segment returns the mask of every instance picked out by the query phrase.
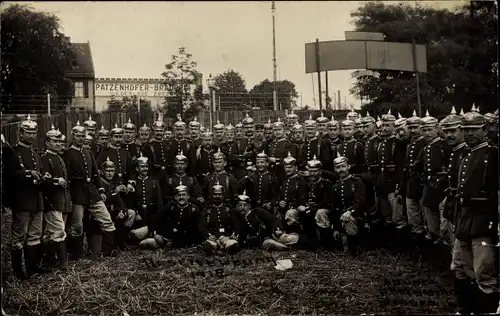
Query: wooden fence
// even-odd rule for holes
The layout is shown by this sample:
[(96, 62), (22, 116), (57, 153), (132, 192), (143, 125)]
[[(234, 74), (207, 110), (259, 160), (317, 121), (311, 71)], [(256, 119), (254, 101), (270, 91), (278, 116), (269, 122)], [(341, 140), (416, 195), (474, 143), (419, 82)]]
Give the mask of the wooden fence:
[[(149, 126), (157, 119), (157, 114), (149, 113), (127, 112), (115, 112), (93, 113), (80, 111), (80, 112), (59, 113), (51, 116), (43, 115), (36, 116), (34, 119), (38, 124), (38, 143), (33, 145), (38, 148), (44, 148), (43, 144), (46, 133), (50, 130), (52, 125), (56, 127), (71, 140), (71, 128), (76, 125), (78, 120), (81, 124), (88, 119), (90, 114), (97, 125), (98, 130), (102, 126), (109, 130), (116, 125), (121, 126), (129, 120), (139, 128), (141, 126), (145, 124)], [(265, 123), (270, 119), (273, 123), (278, 117), (283, 121), (288, 113), (287, 111), (269, 111), (258, 110), (247, 112), (256, 122)], [(246, 112), (240, 111), (222, 111), (213, 115), (213, 124), (217, 123), (217, 118), (222, 123), (226, 125), (230, 123), (234, 125), (243, 120), (246, 116)], [(16, 144), (19, 140), (19, 121), (15, 122), (2, 122), (1, 130), (7, 142), (11, 144)], [(295, 111), (301, 121), (307, 120), (310, 115), (315, 119), (320, 115), (320, 111)], [(198, 120), (203, 126), (208, 127), (210, 122), (210, 113), (208, 111), (199, 113)], [(341, 120), (345, 118), (347, 111), (346, 110), (335, 111), (334, 115), (337, 120)], [(166, 117), (164, 120), (168, 128), (172, 126), (173, 120)], [(325, 116), (330, 117), (332, 111), (325, 112)], [(192, 120), (189, 117), (186, 121)]]

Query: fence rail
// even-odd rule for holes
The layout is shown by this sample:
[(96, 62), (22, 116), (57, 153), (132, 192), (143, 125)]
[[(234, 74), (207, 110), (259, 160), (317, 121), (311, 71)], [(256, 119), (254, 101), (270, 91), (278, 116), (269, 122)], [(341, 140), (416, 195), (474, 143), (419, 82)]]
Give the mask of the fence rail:
[[(105, 112), (97, 113), (80, 111), (78, 112), (59, 113), (49, 116), (45, 114), (41, 115), (33, 115), (32, 119), (36, 121), (38, 125), (38, 141), (34, 146), (38, 148), (43, 148), (45, 135), (50, 129), (52, 125), (66, 135), (71, 141), (71, 128), (76, 125), (78, 120), (81, 124), (88, 119), (90, 114), (97, 125), (97, 129), (103, 126), (108, 130), (116, 125), (121, 126), (129, 120), (139, 128), (141, 126), (145, 124), (149, 126), (157, 119), (156, 113), (150, 112)], [(259, 110), (257, 111), (221, 111), (213, 115), (213, 123), (215, 124), (217, 120), (226, 125), (230, 123), (234, 125), (243, 120), (247, 113), (259, 123), (264, 123), (270, 120), (274, 122), (278, 117), (283, 121), (289, 111), (279, 111)], [(10, 116), (10, 120), (6, 117), (2, 117), (2, 123), (1, 130), (7, 142), (14, 144), (19, 141), (19, 125), (21, 121), (25, 116), (21, 119), (17, 116)], [(320, 111), (315, 111), (295, 111), (301, 121), (307, 120), (310, 115), (315, 119), (320, 115)], [(208, 127), (210, 120), (210, 111), (199, 112), (198, 120), (203, 126)], [(347, 111), (342, 110), (334, 112), (335, 117), (338, 121), (344, 119)], [(168, 118), (164, 118), (165, 123), (169, 129), (174, 121)], [(324, 115), (331, 115), (331, 110)], [(11, 121), (17, 118), (17, 121)]]

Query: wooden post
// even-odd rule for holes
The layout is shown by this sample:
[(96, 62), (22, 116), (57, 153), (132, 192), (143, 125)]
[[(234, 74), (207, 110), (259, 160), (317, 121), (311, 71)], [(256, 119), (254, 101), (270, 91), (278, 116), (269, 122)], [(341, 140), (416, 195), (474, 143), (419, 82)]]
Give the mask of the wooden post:
[(416, 80), (417, 96), (417, 111), (420, 118), (422, 115), (421, 104), (420, 93), (419, 76), (419, 72), (417, 68), (416, 53), (416, 44), (414, 39), (412, 40), (413, 50), (413, 64), (414, 72)]
[(319, 105), (321, 111), (322, 109), (322, 99), (321, 92), (322, 94), (321, 85), (321, 80), (320, 61), (319, 43), (319, 39), (316, 39), (316, 43), (315, 47), (316, 53), (316, 69), (318, 76), (318, 87), (319, 101)]

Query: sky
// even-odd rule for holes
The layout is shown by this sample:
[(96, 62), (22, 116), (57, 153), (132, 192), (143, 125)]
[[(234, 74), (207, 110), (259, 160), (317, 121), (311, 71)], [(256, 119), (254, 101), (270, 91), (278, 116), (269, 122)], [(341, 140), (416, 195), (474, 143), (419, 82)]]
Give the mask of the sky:
[[(272, 18), (270, 1), (240, 2), (140, 2), (23, 2), (38, 11), (51, 12), (60, 18), (61, 31), (74, 42), (90, 42), (96, 78), (110, 77), (141, 78), (160, 78), (165, 65), (171, 61), (171, 56), (177, 52), (178, 48), (184, 46), (192, 56), (205, 80), (210, 73), (214, 76), (232, 68), (242, 75), (249, 90), (256, 84), (266, 79), (273, 80), (272, 57)], [(350, 13), (363, 4), (363, 1), (276, 1), (276, 54), (278, 69), (278, 80), (289, 80), (294, 83), (301, 97), (297, 101), (298, 105), (319, 108), (316, 74), (305, 74), (305, 44), (316, 41), (345, 40), (344, 31), (354, 30)], [(352, 71), (330, 71), (329, 76), (329, 86), (330, 96), (335, 91), (340, 90), (342, 100), (359, 107), (360, 101), (348, 93), (354, 81), (351, 77)], [(425, 1), (426, 5), (443, 8), (451, 8), (461, 1)], [(321, 88), (326, 89), (323, 75)]]

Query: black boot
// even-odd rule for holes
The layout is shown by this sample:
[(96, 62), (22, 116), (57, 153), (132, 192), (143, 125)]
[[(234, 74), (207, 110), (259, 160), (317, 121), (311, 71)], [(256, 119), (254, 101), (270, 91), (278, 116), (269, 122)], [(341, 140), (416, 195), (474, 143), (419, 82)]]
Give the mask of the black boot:
[(320, 245), (320, 250), (332, 251), (335, 250), (336, 246), (334, 243), (333, 233), (331, 229), (329, 228), (318, 228), (319, 233)]
[(358, 250), (359, 242), (358, 236), (349, 236), (348, 234), (347, 239), (348, 254), (355, 258), (358, 254)]
[(488, 294), (483, 292), (482, 290), (478, 289), (477, 310), (475, 313), (480, 314), (496, 313), (497, 307), (498, 309), (499, 299), (499, 293), (492, 293)]
[(39, 263), (40, 265), (41, 255), (40, 257), (41, 249), (40, 251), (41, 245), (37, 245), (35, 246), (25, 246), (24, 251), (24, 255), (26, 271), (27, 276), (30, 277), (33, 275), (37, 273), (46, 273), (50, 271), (50, 269), (44, 268), (40, 268)]
[(11, 260), (12, 268), (14, 276), (21, 280), (23, 280), (27, 279), (27, 276), (23, 268), (23, 249), (13, 249), (15, 250), (11, 250)]
[(70, 260), (74, 260), (76, 261), (80, 259), (81, 258), (83, 245), (81, 236), (68, 236), (67, 241), (67, 250), (70, 255)]
[(57, 265), (59, 268), (60, 269), (64, 271), (67, 270), (68, 266), (68, 259), (66, 245), (66, 241), (62, 241), (62, 242), (57, 243)]
[(91, 235), (87, 233), (87, 239), (89, 240), (87, 256), (84, 258), (91, 260), (98, 260), (101, 254), (103, 239), (102, 235), (99, 233), (95, 233)]
[(54, 242), (49, 242), (45, 244), (43, 244), (43, 254), (40, 254), (43, 258), (41, 267), (48, 268), (46, 269), (51, 269), (55, 267), (56, 265), (56, 255), (58, 247), (58, 243)]
[(115, 257), (118, 255), (117, 253), (115, 241), (115, 231), (105, 232), (103, 231), (102, 251), (103, 255), (104, 256), (108, 256)]
[(466, 279), (459, 279), (455, 277), (454, 280), (454, 288), (455, 296), (458, 308), (458, 312), (463, 315), (472, 313), (474, 310), (473, 304), (474, 300), (474, 293), (472, 293), (473, 288), (472, 288), (470, 280)]

